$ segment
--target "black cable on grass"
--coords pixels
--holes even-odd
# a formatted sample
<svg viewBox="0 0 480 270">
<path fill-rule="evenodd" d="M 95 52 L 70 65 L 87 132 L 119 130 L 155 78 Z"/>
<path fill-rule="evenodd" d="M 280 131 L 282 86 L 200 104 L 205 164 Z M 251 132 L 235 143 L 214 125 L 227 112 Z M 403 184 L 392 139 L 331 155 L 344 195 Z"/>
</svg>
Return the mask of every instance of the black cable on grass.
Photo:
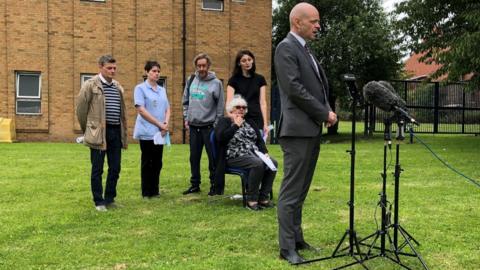
<svg viewBox="0 0 480 270">
<path fill-rule="evenodd" d="M 443 164 L 448 168 L 459 175 L 463 177 L 475 185 L 480 188 L 480 184 L 478 181 L 467 176 L 450 165 L 436 154 L 430 147 L 417 136 L 413 133 L 413 129 L 411 127 L 409 131 L 411 136 L 413 136 L 423 145 L 432 153 L 435 158 L 436 158 Z"/>
</svg>

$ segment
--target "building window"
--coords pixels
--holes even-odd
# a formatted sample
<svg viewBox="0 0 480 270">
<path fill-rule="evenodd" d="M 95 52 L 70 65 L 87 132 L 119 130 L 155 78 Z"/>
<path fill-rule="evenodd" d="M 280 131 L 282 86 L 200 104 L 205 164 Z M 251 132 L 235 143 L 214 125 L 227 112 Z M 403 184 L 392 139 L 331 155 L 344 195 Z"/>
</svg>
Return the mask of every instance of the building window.
<svg viewBox="0 0 480 270">
<path fill-rule="evenodd" d="M 25 72 L 16 72 L 16 114 L 31 114 L 36 115 L 41 114 L 41 73 Z"/>
<path fill-rule="evenodd" d="M 161 86 L 167 90 L 167 81 L 166 77 L 161 77 L 157 80 L 157 84 Z"/>
<path fill-rule="evenodd" d="M 246 3 L 246 0 L 232 0 L 232 2 L 245 3 Z"/>
<path fill-rule="evenodd" d="M 208 10 L 223 11 L 223 0 L 203 0 L 202 3 L 202 9 L 204 10 Z"/>
<path fill-rule="evenodd" d="M 87 73 L 83 73 L 82 75 L 81 73 L 81 86 L 88 80 L 92 78 L 98 74 Z"/>
</svg>

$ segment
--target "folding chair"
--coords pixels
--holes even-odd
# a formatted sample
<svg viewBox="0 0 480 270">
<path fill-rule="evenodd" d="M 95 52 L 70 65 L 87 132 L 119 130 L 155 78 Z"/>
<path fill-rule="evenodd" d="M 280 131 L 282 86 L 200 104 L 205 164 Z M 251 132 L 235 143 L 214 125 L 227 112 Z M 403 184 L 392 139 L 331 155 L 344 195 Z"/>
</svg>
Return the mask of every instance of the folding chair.
<svg viewBox="0 0 480 270">
<path fill-rule="evenodd" d="M 241 168 L 235 167 L 230 167 L 226 165 L 225 166 L 225 174 L 235 175 L 240 176 L 241 180 L 243 206 L 246 207 L 246 191 L 247 183 L 249 172 L 249 170 Z M 215 133 L 213 129 L 210 135 L 210 143 L 212 148 L 214 163 L 215 165 L 217 162 L 217 151 Z"/>
</svg>

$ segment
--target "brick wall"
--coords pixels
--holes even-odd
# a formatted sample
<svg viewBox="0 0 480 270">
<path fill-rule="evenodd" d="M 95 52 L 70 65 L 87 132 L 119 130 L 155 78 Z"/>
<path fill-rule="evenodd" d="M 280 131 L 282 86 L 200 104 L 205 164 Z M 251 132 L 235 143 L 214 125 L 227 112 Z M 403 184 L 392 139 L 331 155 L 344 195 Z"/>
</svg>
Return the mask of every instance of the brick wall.
<svg viewBox="0 0 480 270">
<path fill-rule="evenodd" d="M 97 60 L 98 56 L 109 53 L 117 59 L 118 71 L 116 79 L 125 87 L 130 138 L 132 133 L 136 115 L 133 105 L 133 87 L 142 80 L 144 62 L 149 59 L 156 59 L 161 65 L 161 76 L 167 77 L 167 92 L 172 108 L 171 128 L 174 142 L 179 143 L 182 139 L 182 111 L 181 100 L 183 92 L 182 59 L 182 0 L 107 0 L 103 3 L 77 0 L 27 0 L 23 1 L 5 0 L 0 2 L 0 117 L 15 118 L 18 141 L 72 141 L 80 133 L 74 110 L 75 98 L 80 88 L 81 73 L 98 73 Z M 202 0 L 187 0 L 187 60 L 186 71 L 187 75 L 193 72 L 192 58 L 199 52 L 206 52 L 212 57 L 213 63 L 211 70 L 216 72 L 218 77 L 224 80 L 225 87 L 233 67 L 234 57 L 239 49 L 251 49 L 257 58 L 257 69 L 270 83 L 271 43 L 271 2 L 247 0 L 245 4 L 225 0 L 223 12 L 201 10 Z M 31 71 L 42 72 L 41 115 L 15 115 L 15 71 Z M 269 100 L 270 85 L 267 90 Z"/>
</svg>

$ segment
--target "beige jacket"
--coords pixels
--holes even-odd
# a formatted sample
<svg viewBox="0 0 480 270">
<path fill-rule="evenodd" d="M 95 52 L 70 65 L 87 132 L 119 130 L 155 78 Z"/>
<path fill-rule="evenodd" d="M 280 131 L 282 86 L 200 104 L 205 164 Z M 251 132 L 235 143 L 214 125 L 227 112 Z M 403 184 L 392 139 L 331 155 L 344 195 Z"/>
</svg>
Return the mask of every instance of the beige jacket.
<svg viewBox="0 0 480 270">
<path fill-rule="evenodd" d="M 84 133 L 84 145 L 94 149 L 106 150 L 106 124 L 105 99 L 101 80 L 98 74 L 94 77 L 86 81 L 82 86 L 76 102 L 76 114 L 83 133 Z M 119 91 L 121 99 L 121 134 L 122 146 L 125 150 L 127 147 L 127 126 L 125 112 L 126 112 L 124 98 L 124 89 L 117 81 L 113 80 L 113 82 Z"/>
</svg>

